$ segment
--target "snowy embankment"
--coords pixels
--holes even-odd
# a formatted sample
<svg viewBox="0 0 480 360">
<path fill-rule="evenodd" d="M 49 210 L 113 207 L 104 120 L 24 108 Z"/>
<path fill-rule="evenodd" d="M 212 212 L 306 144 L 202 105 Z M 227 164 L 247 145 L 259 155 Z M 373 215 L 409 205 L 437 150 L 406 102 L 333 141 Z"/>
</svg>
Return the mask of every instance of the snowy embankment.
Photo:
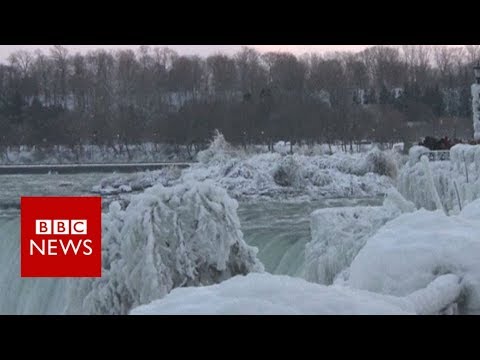
<svg viewBox="0 0 480 360">
<path fill-rule="evenodd" d="M 87 145 L 78 145 L 70 147 L 58 145 L 47 148 L 35 146 L 24 146 L 8 147 L 0 150 L 0 165 L 17 164 L 72 164 L 79 163 L 83 164 L 94 163 L 125 163 L 134 162 L 138 163 L 153 162 L 180 161 L 185 161 L 189 159 L 189 156 L 184 148 L 180 147 L 176 147 L 166 144 L 145 143 L 137 145 L 129 145 L 128 149 L 124 146 L 119 145 L 111 146 Z"/>
<path fill-rule="evenodd" d="M 398 171 L 398 155 L 392 151 L 381 151 L 375 148 L 366 153 L 356 153 L 352 154 L 339 152 L 333 154 L 303 155 L 309 152 L 302 148 L 299 154 L 289 155 L 276 152 L 254 152 L 232 147 L 225 140 L 221 134 L 217 134 L 209 148 L 199 153 L 197 163 L 182 171 L 181 177 L 176 174 L 168 175 L 171 170 L 167 170 L 159 176 L 155 175 L 159 181 L 167 185 L 185 182 L 211 180 L 224 189 L 235 199 L 240 200 L 257 198 L 268 199 L 285 199 L 302 198 L 312 200 L 328 197 L 336 198 L 345 197 L 370 197 L 382 195 L 391 187 Z M 97 187 L 93 191 L 103 194 L 128 192 L 132 182 L 128 177 L 117 177 L 114 186 L 111 185 L 112 181 L 106 180 L 104 184 Z M 322 148 L 318 147 L 313 153 L 319 153 Z M 168 181 L 161 177 L 168 176 Z"/>
<path fill-rule="evenodd" d="M 438 278 L 427 287 L 405 297 L 400 297 L 378 294 L 366 291 L 348 288 L 343 286 L 327 286 L 310 283 L 302 279 L 285 276 L 266 274 L 252 274 L 245 276 L 238 276 L 216 285 L 198 288 L 180 288 L 174 290 L 164 298 L 131 310 L 130 315 L 171 315 L 175 314 L 216 315 L 263 315 L 267 314 L 282 315 L 329 315 L 396 314 L 400 315 L 433 314 L 442 312 L 457 298 L 460 291 L 459 280 L 455 275 L 446 275 Z"/>
<path fill-rule="evenodd" d="M 263 267 L 256 257 L 257 250 L 244 242 L 237 213 L 237 202 L 229 197 L 225 191 L 209 181 L 202 183 L 193 182 L 166 188 L 159 184 L 138 195 L 133 196 L 127 208 L 123 211 L 118 202 L 113 202 L 102 220 L 103 229 L 102 248 L 102 277 L 97 279 L 72 280 L 69 287 L 66 312 L 76 314 L 126 314 L 131 308 L 162 297 L 176 287 L 189 286 L 203 286 L 217 283 L 239 274 L 246 274 L 252 271 L 263 271 Z"/>
<path fill-rule="evenodd" d="M 457 213 L 470 202 L 480 197 L 480 145 L 466 145 L 460 144 L 453 147 L 450 151 L 450 161 L 435 161 L 429 162 L 430 172 L 421 160 L 421 156 L 428 152 L 428 149 L 420 146 L 416 146 L 410 149 L 409 160 L 407 164 L 403 167 L 398 177 L 397 186 L 400 193 L 407 199 L 415 203 L 418 208 L 424 208 L 430 210 L 434 210 L 438 208 L 435 191 L 438 193 L 439 199 L 443 208 L 450 213 Z M 431 173 L 435 188 L 434 190 L 429 182 L 428 172 Z"/>
</svg>

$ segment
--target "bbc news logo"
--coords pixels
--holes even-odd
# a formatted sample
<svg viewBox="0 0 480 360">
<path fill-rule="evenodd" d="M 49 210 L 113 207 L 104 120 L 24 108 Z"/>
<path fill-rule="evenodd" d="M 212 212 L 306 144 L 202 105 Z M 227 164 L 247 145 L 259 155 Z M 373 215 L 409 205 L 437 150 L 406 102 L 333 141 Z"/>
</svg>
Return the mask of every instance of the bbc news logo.
<svg viewBox="0 0 480 360">
<path fill-rule="evenodd" d="M 59 244 L 64 255 L 68 255 L 72 251 L 76 256 L 82 246 L 89 250 L 87 252 L 83 251 L 83 254 L 87 256 L 91 256 L 93 252 L 91 247 L 92 241 L 91 239 L 81 239 L 75 242 L 71 238 L 67 241 L 54 239 L 47 239 L 43 238 L 40 245 L 32 239 L 30 241 L 29 255 L 33 256 L 36 251 L 42 255 L 57 255 L 58 250 L 57 249 Z M 87 220 L 36 220 L 36 235 L 87 235 Z"/>
<path fill-rule="evenodd" d="M 101 197 L 21 197 L 21 277 L 101 277 Z"/>
</svg>

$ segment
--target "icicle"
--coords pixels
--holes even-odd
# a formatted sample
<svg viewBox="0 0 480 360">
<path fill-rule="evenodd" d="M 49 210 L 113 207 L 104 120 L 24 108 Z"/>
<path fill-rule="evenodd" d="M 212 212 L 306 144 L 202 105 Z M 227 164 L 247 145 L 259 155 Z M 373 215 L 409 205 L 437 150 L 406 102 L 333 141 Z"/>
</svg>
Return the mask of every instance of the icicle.
<svg viewBox="0 0 480 360">
<path fill-rule="evenodd" d="M 442 204 L 436 188 L 434 182 L 430 167 L 428 158 L 426 155 L 422 155 L 421 160 L 422 163 L 427 177 L 427 183 L 431 193 L 437 209 L 442 209 L 446 215 L 448 215 L 444 208 Z"/>
<path fill-rule="evenodd" d="M 453 182 L 457 198 L 459 207 L 459 210 L 462 211 L 462 207 L 460 198 L 457 185 L 456 181 L 454 180 Z"/>
</svg>

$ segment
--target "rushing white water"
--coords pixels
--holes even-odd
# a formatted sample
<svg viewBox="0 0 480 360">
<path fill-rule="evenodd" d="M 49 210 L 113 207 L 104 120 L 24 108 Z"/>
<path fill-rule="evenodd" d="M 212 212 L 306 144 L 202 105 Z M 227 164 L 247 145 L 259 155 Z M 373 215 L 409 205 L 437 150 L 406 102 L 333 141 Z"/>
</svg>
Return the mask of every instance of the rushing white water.
<svg viewBox="0 0 480 360">
<path fill-rule="evenodd" d="M 19 219 L 18 214 L 14 217 L 0 217 L 0 314 L 57 314 L 61 312 L 65 304 L 64 293 L 65 279 L 30 279 L 20 278 L 19 247 Z"/>
<path fill-rule="evenodd" d="M 19 257 L 20 233 L 20 218 L 19 209 L 21 196 L 54 195 L 76 195 L 89 194 L 93 185 L 97 184 L 106 175 L 98 173 L 61 175 L 55 174 L 19 175 L 0 175 L 0 182 L 0 310 L 0 314 L 57 314 L 62 313 L 65 306 L 65 295 L 67 279 L 20 278 L 20 261 Z"/>
</svg>

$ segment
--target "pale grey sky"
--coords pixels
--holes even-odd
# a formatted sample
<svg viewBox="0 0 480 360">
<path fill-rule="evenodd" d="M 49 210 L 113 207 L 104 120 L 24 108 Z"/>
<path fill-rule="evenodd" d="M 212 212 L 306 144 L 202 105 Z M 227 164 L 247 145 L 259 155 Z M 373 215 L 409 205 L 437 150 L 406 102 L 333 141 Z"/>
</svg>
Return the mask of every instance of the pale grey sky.
<svg viewBox="0 0 480 360">
<path fill-rule="evenodd" d="M 263 52 L 280 50 L 285 51 L 289 51 L 298 55 L 308 52 L 346 51 L 360 51 L 369 45 L 247 45 L 254 47 Z M 235 53 L 243 45 L 151 45 L 154 46 L 167 46 L 181 54 L 189 55 L 198 54 L 196 55 L 207 56 L 216 52 L 223 52 L 229 54 Z M 45 53 L 53 45 L 0 45 L 0 60 L 6 60 L 12 52 L 20 49 L 29 50 L 42 49 Z M 101 48 L 109 49 L 126 48 L 131 48 L 136 49 L 140 45 L 63 45 L 73 52 L 79 51 L 83 52 L 94 49 Z"/>
<path fill-rule="evenodd" d="M 255 48 L 262 52 L 273 51 L 288 51 L 298 55 L 308 52 L 316 52 L 323 53 L 333 51 L 360 51 L 372 45 L 246 45 Z M 214 53 L 219 52 L 230 54 L 234 53 L 241 48 L 242 45 L 150 45 L 162 47 L 166 46 L 176 51 L 182 55 L 194 55 L 207 56 Z M 31 50 L 40 49 L 46 52 L 54 45 L 0 45 L 0 62 L 4 62 L 12 52 L 20 49 Z M 100 48 L 109 49 L 114 49 L 127 48 L 136 49 L 141 45 L 63 45 L 73 53 L 78 51 L 83 52 Z M 465 46 L 463 45 L 445 45 L 448 46 Z"/>
</svg>

